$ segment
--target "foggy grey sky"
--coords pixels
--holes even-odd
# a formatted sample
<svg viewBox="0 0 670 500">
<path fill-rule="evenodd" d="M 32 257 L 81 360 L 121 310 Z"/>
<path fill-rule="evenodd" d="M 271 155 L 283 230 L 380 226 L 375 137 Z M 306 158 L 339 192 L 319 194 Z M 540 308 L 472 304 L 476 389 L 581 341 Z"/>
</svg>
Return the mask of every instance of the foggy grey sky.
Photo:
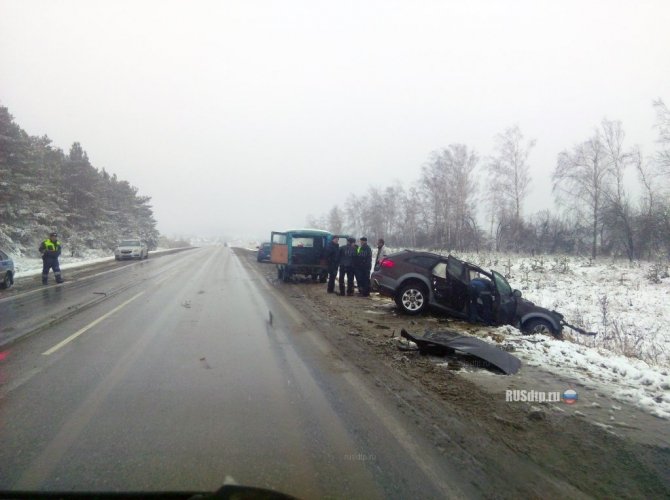
<svg viewBox="0 0 670 500">
<path fill-rule="evenodd" d="M 482 158 L 493 152 L 494 136 L 515 123 L 538 144 L 529 157 L 533 179 L 526 213 L 553 206 L 549 178 L 559 152 L 587 138 L 603 118 L 622 120 L 628 145 L 639 144 L 648 156 L 655 146 L 653 98 L 670 99 L 670 1 L 378 1 L 52 1 L 0 0 L 0 104 L 8 107 L 18 124 L 32 135 L 47 135 L 66 152 L 73 141 L 80 141 L 95 167 L 108 169 L 152 197 L 159 230 L 166 233 L 265 236 L 270 230 L 304 226 L 307 213 L 318 215 L 343 202 L 350 192 L 363 193 L 370 184 L 383 187 L 397 180 L 406 185 L 419 178 L 420 168 L 432 151 L 460 141 L 475 149 Z"/>
</svg>

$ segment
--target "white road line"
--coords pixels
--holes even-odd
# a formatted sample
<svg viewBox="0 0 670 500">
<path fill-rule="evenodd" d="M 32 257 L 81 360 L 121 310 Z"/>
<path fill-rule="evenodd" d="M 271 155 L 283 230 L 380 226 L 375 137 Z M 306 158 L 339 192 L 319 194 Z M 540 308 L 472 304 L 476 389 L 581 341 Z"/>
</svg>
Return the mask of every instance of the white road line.
<svg viewBox="0 0 670 500">
<path fill-rule="evenodd" d="M 118 311 L 137 298 L 145 293 L 145 290 L 135 295 L 118 306 L 79 330 L 62 341 L 41 354 L 47 356 L 52 354 L 64 346 L 102 321 Z"/>
</svg>

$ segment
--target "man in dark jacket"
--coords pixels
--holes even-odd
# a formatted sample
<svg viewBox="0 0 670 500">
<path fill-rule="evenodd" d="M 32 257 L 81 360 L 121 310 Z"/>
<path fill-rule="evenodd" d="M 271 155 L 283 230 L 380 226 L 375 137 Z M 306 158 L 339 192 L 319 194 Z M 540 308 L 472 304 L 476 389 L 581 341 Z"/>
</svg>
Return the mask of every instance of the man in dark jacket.
<svg viewBox="0 0 670 500">
<path fill-rule="evenodd" d="M 346 291 L 349 296 L 353 295 L 354 285 L 353 281 L 354 275 L 354 270 L 353 266 L 354 262 L 355 252 L 356 251 L 354 247 L 355 239 L 351 237 L 347 239 L 347 245 L 340 248 L 339 253 L 339 287 L 341 296 L 345 295 L 345 290 L 344 279 L 346 274 L 347 280 L 347 289 Z"/>
<path fill-rule="evenodd" d="M 324 255 L 328 264 L 328 276 L 327 293 L 334 293 L 335 280 L 336 278 L 339 262 L 340 255 L 339 238 L 338 236 L 334 236 L 325 249 Z"/>
<path fill-rule="evenodd" d="M 359 294 L 364 297 L 369 296 L 370 286 L 370 274 L 372 263 L 372 251 L 370 247 L 367 243 L 367 237 L 360 237 L 360 246 L 356 248 L 355 267 L 355 272 L 359 290 Z"/>
<path fill-rule="evenodd" d="M 42 242 L 39 248 L 43 260 L 42 283 L 45 286 L 48 282 L 49 269 L 53 269 L 56 283 L 61 283 L 63 282 L 59 265 L 58 259 L 61 253 L 61 245 L 57 238 L 57 233 L 51 232 L 48 239 L 47 239 Z"/>
</svg>

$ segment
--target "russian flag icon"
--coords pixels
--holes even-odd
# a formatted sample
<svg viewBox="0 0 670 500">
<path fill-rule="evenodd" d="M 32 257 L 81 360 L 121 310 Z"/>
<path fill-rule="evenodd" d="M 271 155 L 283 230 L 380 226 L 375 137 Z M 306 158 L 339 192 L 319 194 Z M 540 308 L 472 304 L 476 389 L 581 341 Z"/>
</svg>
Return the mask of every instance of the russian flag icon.
<svg viewBox="0 0 670 500">
<path fill-rule="evenodd" d="M 562 401 L 567 404 L 574 404 L 578 399 L 578 395 L 576 391 L 572 389 L 567 389 L 569 390 L 564 391 L 562 395 Z"/>
</svg>

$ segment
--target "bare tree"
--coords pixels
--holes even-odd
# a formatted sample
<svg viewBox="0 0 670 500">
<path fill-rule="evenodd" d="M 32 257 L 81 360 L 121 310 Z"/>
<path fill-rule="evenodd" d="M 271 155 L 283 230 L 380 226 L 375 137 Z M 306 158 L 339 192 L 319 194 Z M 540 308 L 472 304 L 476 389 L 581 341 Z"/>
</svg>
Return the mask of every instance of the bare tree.
<svg viewBox="0 0 670 500">
<path fill-rule="evenodd" d="M 633 215 L 629 196 L 625 188 L 624 176 L 628 167 L 641 162 L 641 156 L 638 149 L 625 150 L 623 145 L 625 134 L 619 121 L 602 120 L 602 135 L 605 163 L 613 181 L 604 192 L 607 205 L 605 209 L 606 216 L 609 220 L 609 227 L 623 243 L 627 256 L 631 262 L 635 257 L 635 249 L 632 223 Z"/>
<path fill-rule="evenodd" d="M 407 192 L 402 194 L 399 202 L 401 214 L 397 236 L 398 244 L 413 247 L 417 246 L 419 235 L 425 227 L 425 220 L 422 216 L 423 207 L 419 190 L 415 187 L 411 187 Z"/>
<path fill-rule="evenodd" d="M 327 220 L 328 222 L 327 226 L 330 232 L 337 234 L 341 234 L 343 230 L 344 222 L 344 215 L 341 209 L 336 205 L 334 205 L 328 214 Z"/>
<path fill-rule="evenodd" d="M 472 244 L 474 212 L 474 198 L 476 191 L 474 171 L 478 162 L 478 156 L 462 144 L 452 144 L 448 148 L 432 153 L 428 162 L 422 168 L 421 191 L 429 225 L 429 232 L 433 243 L 448 248 L 464 249 Z"/>
<path fill-rule="evenodd" d="M 352 193 L 347 197 L 344 210 L 346 221 L 345 228 L 347 233 L 354 235 L 363 233 L 363 213 L 361 206 L 362 198 L 357 197 L 356 195 Z"/>
<path fill-rule="evenodd" d="M 596 131 L 594 136 L 582 143 L 575 146 L 572 150 L 559 153 L 557 165 L 552 177 L 553 181 L 553 191 L 562 193 L 576 203 L 575 207 L 578 214 L 585 215 L 591 226 L 591 256 L 595 259 L 597 255 L 597 247 L 598 231 L 602 218 L 603 213 L 604 195 L 611 172 L 607 167 L 606 153 L 602 141 L 600 132 Z M 559 196 L 558 201 L 562 201 Z"/>
<path fill-rule="evenodd" d="M 535 145 L 535 140 L 524 141 L 524 137 L 518 126 L 509 128 L 496 137 L 496 154 L 489 159 L 488 168 L 499 191 L 498 197 L 495 201 L 497 210 L 508 208 L 504 211 L 512 214 L 511 228 L 513 232 L 512 238 L 517 248 L 520 244 L 520 236 L 521 232 L 523 203 L 528 193 L 528 189 L 531 179 L 529 172 L 528 156 Z M 502 223 L 497 226 L 502 228 Z"/>
<path fill-rule="evenodd" d="M 667 175 L 670 175 L 670 111 L 662 100 L 658 99 L 653 102 L 653 105 L 656 111 L 657 118 L 655 127 L 659 130 L 659 137 L 657 141 L 660 145 L 661 149 L 657 152 L 656 159 L 663 172 Z"/>
<path fill-rule="evenodd" d="M 474 174 L 479 158 L 475 153 L 462 144 L 450 145 L 443 155 L 447 163 L 450 181 L 448 185 L 448 197 L 451 201 L 452 211 L 452 216 L 447 225 L 451 234 L 451 242 L 454 248 L 462 250 L 475 246 L 475 235 L 479 232 L 475 222 L 475 208 L 474 197 L 476 193 L 476 186 Z"/>
<path fill-rule="evenodd" d="M 433 152 L 428 161 L 422 168 L 422 173 L 420 181 L 421 197 L 425 215 L 425 219 L 429 229 L 429 235 L 433 244 L 441 245 L 445 243 L 445 233 L 444 235 L 445 222 L 449 217 L 449 205 L 447 197 L 447 184 L 449 180 L 446 168 L 439 152 Z"/>
</svg>

